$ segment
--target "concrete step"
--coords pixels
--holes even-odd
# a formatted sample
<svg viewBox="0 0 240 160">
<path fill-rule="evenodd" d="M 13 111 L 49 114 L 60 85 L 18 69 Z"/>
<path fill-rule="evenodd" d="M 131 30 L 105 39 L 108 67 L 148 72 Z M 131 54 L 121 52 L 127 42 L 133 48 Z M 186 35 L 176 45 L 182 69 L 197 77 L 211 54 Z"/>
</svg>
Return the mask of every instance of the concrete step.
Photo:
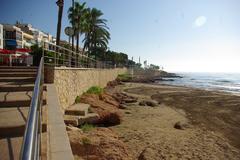
<svg viewBox="0 0 240 160">
<path fill-rule="evenodd" d="M 34 83 L 36 78 L 34 77 L 0 77 L 0 82 L 9 82 L 7 83 L 13 82 L 17 84 L 24 83 L 28 82 L 28 83 L 32 82 L 30 83 Z"/>
<path fill-rule="evenodd" d="M 38 73 L 34 72 L 0 72 L 0 77 L 36 77 L 36 74 Z"/>
<path fill-rule="evenodd" d="M 78 124 L 81 125 L 85 123 L 91 124 L 95 124 L 99 118 L 99 115 L 95 113 L 90 113 L 85 116 L 79 116 L 78 119 Z"/>
<path fill-rule="evenodd" d="M 12 84 L 14 85 L 9 84 L 1 85 L 1 82 L 0 84 L 0 92 L 20 92 L 29 91 L 33 91 L 34 88 L 34 84 L 22 84 L 16 85 Z M 44 90 L 46 91 L 46 86 L 44 86 Z"/>
<path fill-rule="evenodd" d="M 35 82 L 19 82 L 15 81 L 17 82 L 0 82 L 0 87 L 4 87 L 15 86 L 19 86 L 17 87 L 24 86 L 28 86 L 32 85 L 33 87 L 34 83 Z M 1 80 L 1 76 L 0 78 Z"/>
<path fill-rule="evenodd" d="M 0 138 L 0 159 L 3 160 L 19 160 L 20 156 L 21 147 L 23 139 L 23 137 L 9 137 L 7 138 Z"/>
<path fill-rule="evenodd" d="M 0 137 L 10 137 L 23 136 L 28 114 L 29 108 L 25 107 L 20 107 L 6 108 L 1 107 L 0 110 Z"/>
<path fill-rule="evenodd" d="M 0 86 L 0 92 L 18 92 L 29 91 L 33 91 L 34 87 L 34 85 L 27 85 L 23 86 L 19 85 L 6 85 L 4 86 Z"/>
<path fill-rule="evenodd" d="M 29 108 L 30 107 L 14 107 L 10 108 L 2 107 L 0 109 L 0 138 L 3 137 L 10 137 L 23 136 L 28 116 Z M 44 114 L 44 119 L 42 116 L 42 132 L 46 132 L 47 128 L 47 121 Z M 44 111 L 47 108 L 43 106 L 42 110 Z"/>
<path fill-rule="evenodd" d="M 0 108 L 3 107 L 10 107 L 8 108 L 17 107 L 29 107 L 31 102 L 32 95 L 32 91 L 25 91 L 23 92 L 0 92 Z M 43 96 L 43 103 L 45 106 L 46 102 L 46 94 L 44 91 Z"/>
<path fill-rule="evenodd" d="M 16 137 L 0 137 L 0 160 L 19 160 L 20 153 L 23 139 L 23 136 L 18 136 Z M 41 153 L 42 159 L 47 159 L 47 149 L 48 145 L 47 140 L 47 132 L 43 132 L 41 137 L 42 143 Z"/>
<path fill-rule="evenodd" d="M 23 136 L 25 130 L 30 103 L 31 103 L 32 93 L 34 86 L 35 79 L 37 72 L 37 67 L 21 67 L 17 66 L 11 67 L 4 67 L 0 66 L 0 160 L 6 160 L 19 159 Z M 43 123 L 42 128 L 47 128 L 45 123 Z M 46 100 L 44 100 L 43 104 L 46 104 Z"/>
<path fill-rule="evenodd" d="M 79 117 L 75 116 L 64 115 L 64 121 L 66 125 L 71 125 L 77 127 L 78 125 L 78 118 Z"/>
<path fill-rule="evenodd" d="M 3 107 L 11 108 L 18 107 L 29 107 L 30 106 L 30 102 L 32 101 L 24 100 L 17 100 L 19 101 L 14 101 L 0 102 L 0 108 Z M 43 99 L 43 105 L 46 105 L 46 99 Z"/>
<path fill-rule="evenodd" d="M 99 118 L 99 115 L 95 113 L 90 113 L 84 116 L 78 116 L 68 115 L 64 115 L 64 121 L 66 125 L 71 125 L 76 127 L 77 126 L 81 125 L 85 123 L 91 124 L 95 124 Z"/>
<path fill-rule="evenodd" d="M 0 69 L 38 69 L 38 67 L 34 66 L 0 66 Z"/>
<path fill-rule="evenodd" d="M 32 91 L 25 91 L 23 92 L 0 92 L 0 107 L 13 107 L 11 106 L 15 107 L 24 106 L 29 106 L 31 101 L 32 95 Z"/>
<path fill-rule="evenodd" d="M 77 104 L 75 104 L 69 107 L 65 110 L 65 115 L 77 115 L 81 116 L 79 115 L 83 116 L 87 115 L 89 110 L 90 105 L 89 104 L 79 103 Z"/>
<path fill-rule="evenodd" d="M 27 69 L 29 68 L 22 69 L 16 68 L 1 68 L 0 66 L 0 72 L 37 72 L 37 69 L 33 69 L 31 68 Z"/>
</svg>

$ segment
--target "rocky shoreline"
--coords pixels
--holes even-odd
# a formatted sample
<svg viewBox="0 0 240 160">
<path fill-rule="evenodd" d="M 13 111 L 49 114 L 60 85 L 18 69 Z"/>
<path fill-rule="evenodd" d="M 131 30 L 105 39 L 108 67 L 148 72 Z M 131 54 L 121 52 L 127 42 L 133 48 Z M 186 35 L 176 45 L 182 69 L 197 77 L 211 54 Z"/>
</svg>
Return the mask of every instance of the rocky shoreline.
<svg viewBox="0 0 240 160">
<path fill-rule="evenodd" d="M 132 79 L 129 79 L 124 82 L 128 82 L 143 83 L 153 83 L 157 81 L 174 81 L 174 79 L 179 78 L 183 78 L 183 77 L 178 75 L 175 73 L 171 73 L 164 71 L 148 70 L 150 71 L 147 71 L 139 73 L 134 74 Z"/>
<path fill-rule="evenodd" d="M 206 91 L 197 89 L 165 85 L 158 85 L 143 83 L 122 82 L 117 80 L 108 83 L 108 85 L 105 89 L 104 94 L 98 95 L 83 95 L 82 102 L 90 104 L 92 110 L 100 116 L 98 122 L 90 129 L 86 131 L 81 126 L 77 127 L 68 126 L 68 133 L 72 149 L 76 160 L 83 159 L 93 160 L 97 159 L 106 160 L 110 159 L 129 160 L 133 160 L 186 159 L 218 159 L 222 160 L 229 159 L 240 159 L 240 142 L 237 135 L 240 132 L 238 124 L 233 122 L 240 120 L 238 115 L 240 102 L 239 97 L 223 93 Z"/>
<path fill-rule="evenodd" d="M 116 85 L 122 85 L 122 83 L 116 80 L 116 81 L 109 82 L 103 93 L 99 94 L 90 94 L 86 93 L 82 95 L 80 99 L 81 103 L 85 104 L 89 104 L 91 106 L 90 111 L 98 115 L 98 118 L 95 118 L 94 121 L 89 121 L 92 123 L 86 123 L 81 125 L 75 126 L 68 124 L 67 129 L 68 134 L 72 151 L 76 160 L 80 160 L 84 159 L 91 160 L 100 160 L 119 159 L 124 160 L 133 159 L 132 154 L 128 150 L 126 145 L 119 137 L 117 132 L 113 131 L 110 127 L 112 126 L 121 125 L 124 113 L 122 110 L 126 109 L 127 104 L 137 102 L 137 98 L 128 95 L 122 92 L 118 92 L 112 89 L 114 89 Z"/>
</svg>

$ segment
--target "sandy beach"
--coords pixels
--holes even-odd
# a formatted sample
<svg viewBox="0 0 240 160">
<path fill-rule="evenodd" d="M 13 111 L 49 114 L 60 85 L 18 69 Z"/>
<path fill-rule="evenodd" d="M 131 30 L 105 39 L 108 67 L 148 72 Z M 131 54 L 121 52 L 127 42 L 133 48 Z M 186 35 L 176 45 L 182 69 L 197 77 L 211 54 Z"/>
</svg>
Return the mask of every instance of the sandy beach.
<svg viewBox="0 0 240 160">
<path fill-rule="evenodd" d="M 145 160 L 174 159 L 218 159 L 223 160 L 228 159 L 235 160 L 240 159 L 240 141 L 239 137 L 240 129 L 240 113 L 240 98 L 237 96 L 225 93 L 208 91 L 190 88 L 165 85 L 156 85 L 136 83 L 126 83 L 123 85 L 118 86 L 113 90 L 120 92 L 124 92 L 132 96 L 138 97 L 138 102 L 142 100 L 155 100 L 159 102 L 159 105 L 155 107 L 145 106 L 139 106 L 139 103 L 128 104 L 126 109 L 122 110 L 124 114 L 123 122 L 119 125 L 110 128 L 120 135 L 120 139 L 126 143 L 128 149 L 133 155 L 134 159 Z M 185 125 L 184 129 L 177 129 L 173 127 L 178 122 Z"/>
</svg>

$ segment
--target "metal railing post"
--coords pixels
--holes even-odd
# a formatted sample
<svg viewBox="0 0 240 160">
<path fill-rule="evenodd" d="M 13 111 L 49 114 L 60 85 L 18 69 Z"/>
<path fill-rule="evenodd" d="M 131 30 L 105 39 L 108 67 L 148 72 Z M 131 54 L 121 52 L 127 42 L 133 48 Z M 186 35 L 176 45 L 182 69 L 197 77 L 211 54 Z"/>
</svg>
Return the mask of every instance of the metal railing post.
<svg viewBox="0 0 240 160">
<path fill-rule="evenodd" d="M 56 67 L 56 53 L 58 52 L 58 48 L 55 46 L 54 59 L 54 67 Z"/>
<path fill-rule="evenodd" d="M 45 45 L 43 41 L 42 48 L 42 57 L 44 61 L 45 54 L 44 53 L 44 49 Z"/>
</svg>

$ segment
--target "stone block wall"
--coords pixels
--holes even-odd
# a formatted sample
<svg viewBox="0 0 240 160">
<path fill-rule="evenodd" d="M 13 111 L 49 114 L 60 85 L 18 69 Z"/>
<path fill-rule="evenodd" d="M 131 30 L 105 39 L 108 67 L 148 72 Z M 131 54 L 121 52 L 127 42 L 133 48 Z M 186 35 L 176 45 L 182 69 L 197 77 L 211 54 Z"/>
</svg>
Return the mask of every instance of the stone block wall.
<svg viewBox="0 0 240 160">
<path fill-rule="evenodd" d="M 60 68 L 46 68 L 45 75 L 45 80 L 49 80 L 51 81 L 47 81 L 55 84 L 58 94 L 60 102 L 62 109 L 63 110 L 74 103 L 76 96 L 80 95 L 92 86 L 96 86 L 105 87 L 108 82 L 114 80 L 119 75 L 117 74 L 122 74 L 127 72 L 127 68 L 106 69 L 82 69 L 68 68 L 64 68 L 58 67 Z"/>
</svg>

